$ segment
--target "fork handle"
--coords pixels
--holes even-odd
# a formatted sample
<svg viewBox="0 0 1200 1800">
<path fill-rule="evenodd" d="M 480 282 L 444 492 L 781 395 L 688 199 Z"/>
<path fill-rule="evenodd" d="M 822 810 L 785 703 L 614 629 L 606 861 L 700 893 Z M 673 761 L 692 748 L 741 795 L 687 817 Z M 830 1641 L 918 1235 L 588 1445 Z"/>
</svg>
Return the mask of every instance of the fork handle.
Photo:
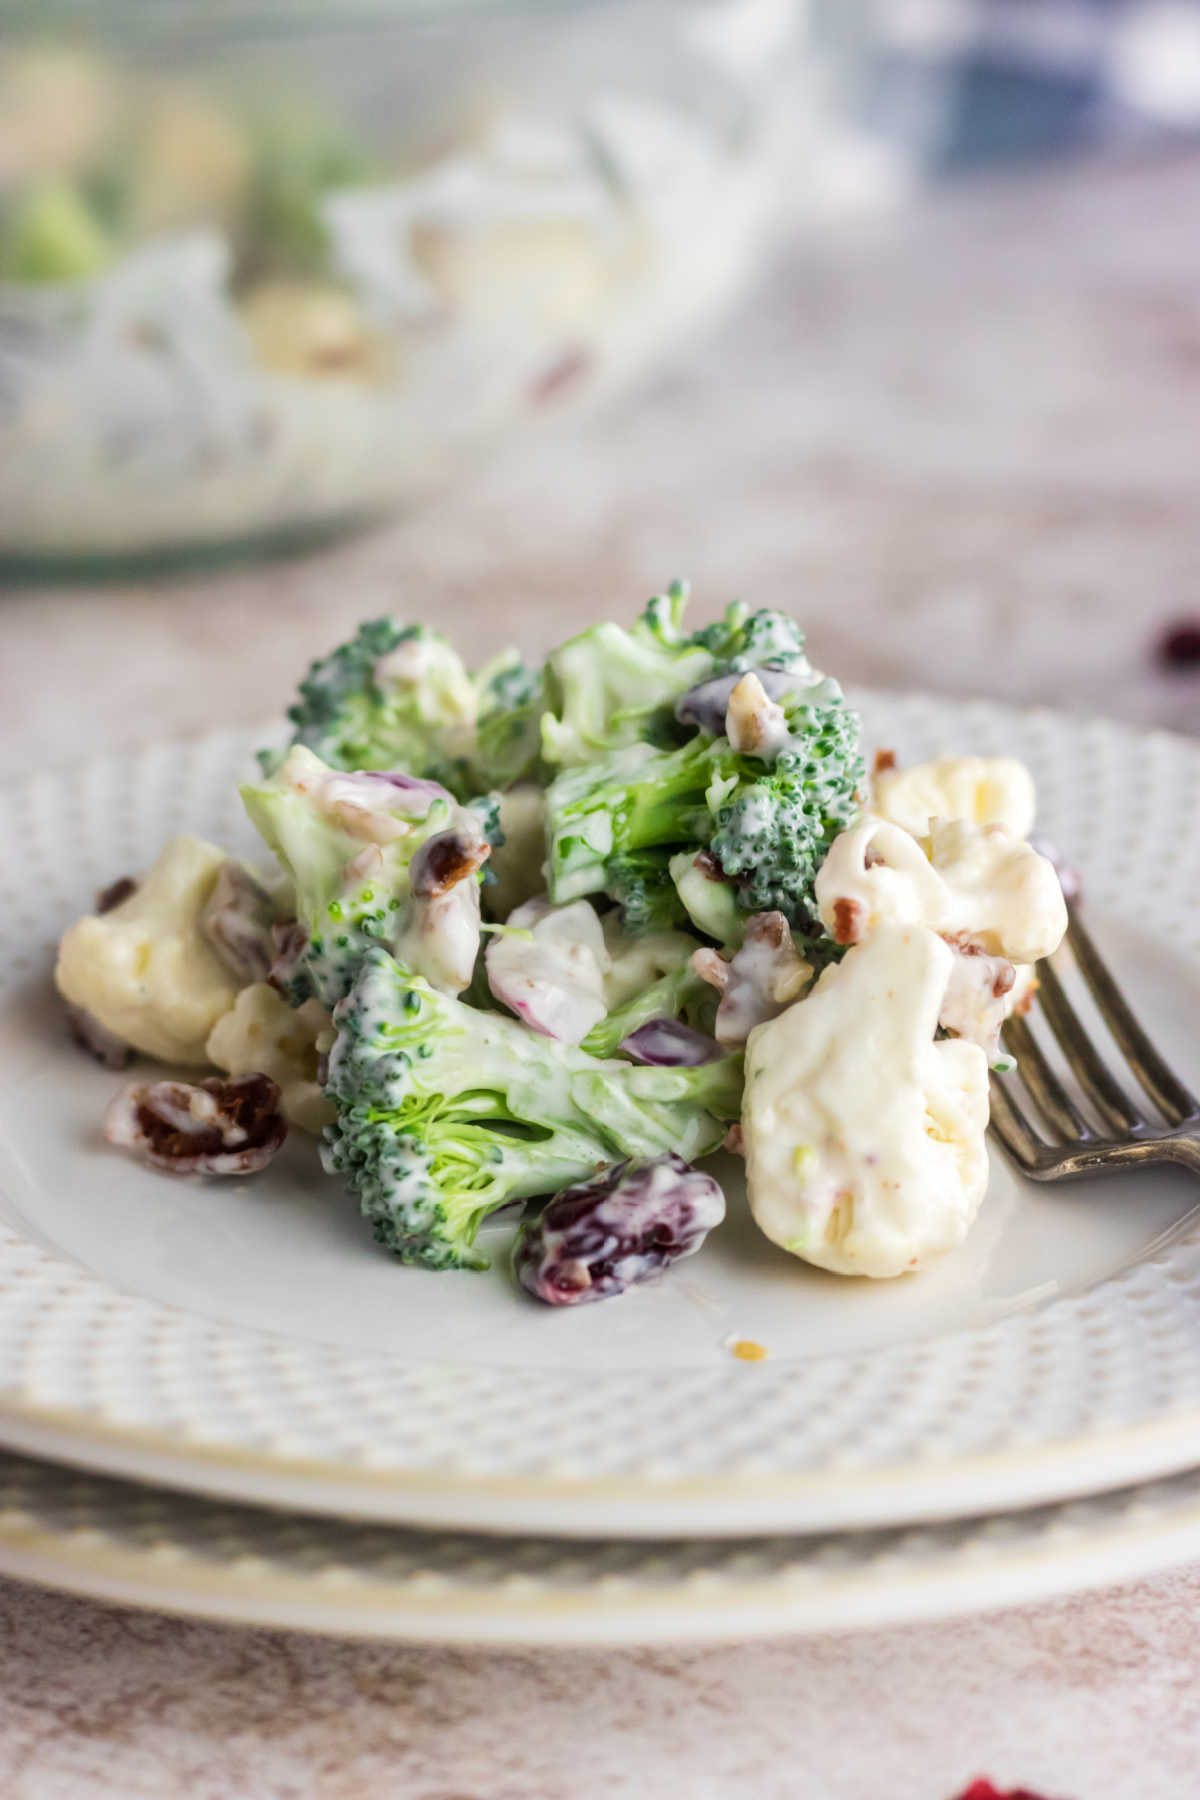
<svg viewBox="0 0 1200 1800">
<path fill-rule="evenodd" d="M 1025 1171 L 1037 1179 L 1046 1179 L 1048 1175 L 1063 1178 L 1100 1174 L 1134 1166 L 1168 1163 L 1185 1167 L 1200 1175 L 1200 1137 L 1193 1132 L 1182 1132 L 1143 1139 L 1135 1138 L 1125 1142 L 1082 1145 L 1070 1155 L 1059 1158 L 1044 1174 L 1035 1168 Z"/>
</svg>

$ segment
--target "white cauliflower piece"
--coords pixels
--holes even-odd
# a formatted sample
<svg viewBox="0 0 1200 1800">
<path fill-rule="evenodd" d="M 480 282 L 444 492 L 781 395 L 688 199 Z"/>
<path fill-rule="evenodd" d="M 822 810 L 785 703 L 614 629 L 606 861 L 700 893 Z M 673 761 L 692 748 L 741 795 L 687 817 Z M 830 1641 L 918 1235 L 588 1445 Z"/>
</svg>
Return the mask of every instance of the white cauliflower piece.
<svg viewBox="0 0 1200 1800">
<path fill-rule="evenodd" d="M 888 1278 L 925 1266 L 960 1244 L 977 1212 L 987 1185 L 988 1064 L 981 1048 L 958 1039 L 933 1040 L 954 957 L 938 934 L 920 925 L 884 923 L 821 975 L 810 995 L 750 1034 L 742 1128 L 750 1209 L 765 1235 L 793 1254 L 838 1273 Z"/>
<path fill-rule="evenodd" d="M 85 916 L 68 930 L 59 944 L 55 981 L 65 1001 L 88 1012 L 106 1031 L 154 1059 L 191 1065 L 207 1064 L 206 1039 L 216 1021 L 233 1007 L 240 985 L 207 940 L 202 928 L 203 914 L 228 855 L 202 839 L 180 836 L 170 841 L 132 896 L 101 916 Z"/>
<path fill-rule="evenodd" d="M 947 936 L 961 935 L 988 953 L 1018 963 L 1035 962 L 1056 950 L 1067 927 L 1066 908 L 1056 870 L 1046 858 L 999 826 L 980 827 L 961 819 L 931 821 L 930 833 L 921 843 L 895 824 L 867 816 L 835 839 L 814 883 L 821 920 L 839 943 L 857 943 L 884 920 L 922 923 Z"/>
<path fill-rule="evenodd" d="M 264 982 L 244 987 L 231 1010 L 216 1022 L 207 1040 L 207 1057 L 216 1067 L 234 1076 L 261 1072 L 279 1085 L 283 1115 L 291 1123 L 317 1136 L 334 1119 L 335 1109 L 323 1094 L 317 1080 L 320 1037 L 333 1030 L 330 1015 L 312 998 L 298 1008 L 291 1008 L 274 989 Z"/>
<path fill-rule="evenodd" d="M 926 835 L 931 818 L 964 819 L 978 825 L 1000 824 L 1015 838 L 1026 839 L 1033 828 L 1036 806 L 1035 786 L 1029 770 L 1016 759 L 1002 757 L 946 756 L 904 768 L 878 767 L 871 780 L 872 812 L 918 837 Z"/>
<path fill-rule="evenodd" d="M 492 850 L 489 867 L 495 879 L 485 887 L 483 898 L 491 918 L 504 922 L 516 908 L 545 891 L 545 798 L 543 789 L 532 785 L 521 785 L 499 796 L 499 822 L 504 841 Z"/>
</svg>

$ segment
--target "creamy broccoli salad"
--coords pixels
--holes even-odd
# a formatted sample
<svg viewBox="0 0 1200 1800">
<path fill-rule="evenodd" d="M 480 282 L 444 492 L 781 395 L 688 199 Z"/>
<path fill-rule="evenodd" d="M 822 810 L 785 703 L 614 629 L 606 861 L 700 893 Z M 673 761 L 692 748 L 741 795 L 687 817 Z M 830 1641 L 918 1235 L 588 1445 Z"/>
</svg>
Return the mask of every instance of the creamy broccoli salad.
<svg viewBox="0 0 1200 1800">
<path fill-rule="evenodd" d="M 512 1271 L 527 1293 L 559 1306 L 614 1296 L 698 1250 L 726 1213 L 721 1185 L 697 1164 L 722 1146 L 745 1158 L 749 1210 L 763 1233 L 794 1256 L 842 1274 L 889 1278 L 927 1265 L 961 1243 L 985 1195 L 989 1068 L 1001 1064 L 1000 1028 L 1035 992 L 1034 965 L 1058 946 L 1068 919 L 1055 866 L 1029 843 L 1035 798 L 1028 770 L 1009 758 L 949 757 L 903 769 L 882 749 L 867 774 L 857 721 L 837 684 L 810 666 L 799 627 L 782 612 L 731 606 L 719 623 L 688 632 L 678 583 L 628 628 L 603 622 L 565 643 L 536 668 L 511 651 L 474 674 L 435 630 L 378 618 L 310 670 L 289 713 L 293 737 L 240 792 L 273 862 L 267 872 L 192 837 L 175 838 L 143 877 L 120 879 L 61 940 L 56 977 L 76 1039 L 114 1069 L 137 1054 L 176 1066 L 124 1089 L 107 1113 L 107 1139 L 172 1175 L 244 1177 L 269 1163 L 291 1128 L 319 1137 L 319 1159 L 395 1258 L 435 1270 L 487 1267 L 478 1229 L 503 1208 L 519 1219 Z"/>
</svg>

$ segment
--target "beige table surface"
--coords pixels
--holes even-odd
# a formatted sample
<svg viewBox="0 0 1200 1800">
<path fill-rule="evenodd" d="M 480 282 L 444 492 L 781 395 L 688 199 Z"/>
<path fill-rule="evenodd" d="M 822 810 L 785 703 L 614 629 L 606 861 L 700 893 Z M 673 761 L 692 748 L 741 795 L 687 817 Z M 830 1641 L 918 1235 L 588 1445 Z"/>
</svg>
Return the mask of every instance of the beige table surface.
<svg viewBox="0 0 1200 1800">
<path fill-rule="evenodd" d="M 478 659 L 513 636 L 537 648 L 596 616 L 625 614 L 676 573 L 691 575 L 701 613 L 737 596 L 794 609 L 807 621 L 814 658 L 849 680 L 1000 694 L 1194 729 L 1200 721 L 1200 679 L 1156 670 L 1149 649 L 1164 620 L 1200 611 L 1200 160 L 1061 169 L 1048 177 L 945 192 L 913 215 L 791 250 L 761 298 L 707 351 L 583 438 L 522 453 L 416 517 L 309 559 L 173 583 L 0 592 L 0 759 L 9 773 L 105 747 L 272 713 L 304 663 L 368 613 L 387 609 L 437 619 Z M 94 1795 L 345 1800 L 658 1800 L 945 1800 L 975 1773 L 1075 1800 L 1193 1800 L 1200 1795 L 1200 1570 L 983 1620 L 792 1644 L 629 1654 L 395 1650 L 172 1622 L 0 1584 L 0 1798 L 48 1800 Z"/>
</svg>

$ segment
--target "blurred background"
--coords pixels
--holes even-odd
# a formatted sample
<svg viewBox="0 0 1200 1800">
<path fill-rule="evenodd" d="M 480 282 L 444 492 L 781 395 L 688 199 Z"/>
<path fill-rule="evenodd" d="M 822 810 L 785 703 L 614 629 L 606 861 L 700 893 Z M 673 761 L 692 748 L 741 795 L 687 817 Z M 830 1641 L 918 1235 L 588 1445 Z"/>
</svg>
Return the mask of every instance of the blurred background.
<svg viewBox="0 0 1200 1800">
<path fill-rule="evenodd" d="M 813 657 L 848 681 L 985 692 L 1194 727 L 1200 688 L 1196 443 L 1200 379 L 1200 5 L 1186 0 L 259 0 L 0 1 L 0 708 L 11 766 L 278 710 L 305 664 L 373 612 L 392 611 L 442 624 L 478 662 L 514 636 L 533 652 L 604 613 L 625 618 L 675 575 L 692 578 L 698 620 L 736 597 L 793 609 L 808 626 Z"/>
</svg>

